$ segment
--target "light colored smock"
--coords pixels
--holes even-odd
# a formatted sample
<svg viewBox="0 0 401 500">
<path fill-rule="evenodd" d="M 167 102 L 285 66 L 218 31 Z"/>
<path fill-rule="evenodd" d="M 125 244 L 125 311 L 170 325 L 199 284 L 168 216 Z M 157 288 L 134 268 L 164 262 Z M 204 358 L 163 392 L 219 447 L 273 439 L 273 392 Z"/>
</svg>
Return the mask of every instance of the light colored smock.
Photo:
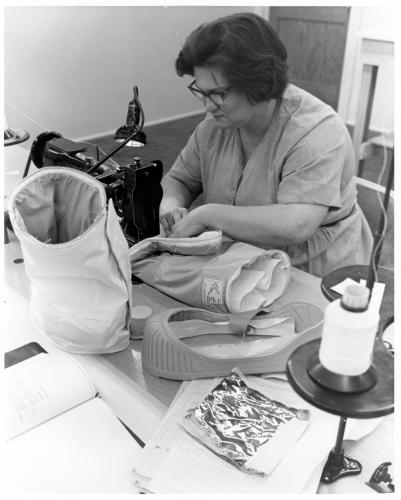
<svg viewBox="0 0 401 500">
<path fill-rule="evenodd" d="M 353 264 L 368 264 L 373 240 L 367 221 L 356 202 L 356 189 L 354 179 L 354 155 L 352 143 L 345 125 L 332 108 L 308 93 L 292 85 L 288 85 L 265 135 L 246 163 L 244 158 L 238 129 L 220 129 L 212 117 L 206 117 L 197 127 L 167 175 L 184 183 L 195 198 L 203 191 L 204 203 L 215 203 L 242 206 L 250 206 L 278 204 L 315 204 L 330 207 L 322 224 L 310 239 L 302 243 L 282 247 L 290 256 L 293 265 L 320 277 L 336 268 Z"/>
</svg>

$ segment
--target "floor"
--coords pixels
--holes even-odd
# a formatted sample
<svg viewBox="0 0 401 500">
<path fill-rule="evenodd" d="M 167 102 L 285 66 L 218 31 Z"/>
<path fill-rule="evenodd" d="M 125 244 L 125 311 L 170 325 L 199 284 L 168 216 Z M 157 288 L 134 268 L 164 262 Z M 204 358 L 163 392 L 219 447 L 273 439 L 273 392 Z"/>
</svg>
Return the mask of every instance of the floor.
<svg viewBox="0 0 401 500">
<path fill-rule="evenodd" d="M 147 137 L 147 144 L 143 147 L 134 148 L 130 147 L 124 147 L 112 158 L 118 163 L 123 164 L 131 162 L 133 158 L 138 156 L 144 159 L 151 160 L 158 160 L 162 161 L 164 169 L 164 174 L 171 167 L 190 135 L 197 125 L 202 119 L 204 115 L 200 114 L 177 120 L 155 125 L 148 127 L 144 126 L 144 131 Z M 107 153 L 117 146 L 117 143 L 113 140 L 113 136 L 106 136 L 93 139 L 93 142 L 103 149 Z"/>
<path fill-rule="evenodd" d="M 145 125 L 144 130 L 147 136 L 147 142 L 146 146 L 137 148 L 123 148 L 113 157 L 119 164 L 129 163 L 136 156 L 150 160 L 161 160 L 164 167 L 164 172 L 168 171 L 198 123 L 203 119 L 204 114 L 200 114 L 176 120 L 147 127 Z M 384 161 L 383 152 L 376 147 L 375 154 L 366 160 L 364 166 L 363 177 L 373 182 L 378 182 L 379 176 L 383 166 Z M 113 140 L 113 136 L 104 136 L 95 139 L 92 141 L 107 152 L 111 151 L 118 144 Z M 387 178 L 388 168 L 385 168 L 380 184 L 384 186 Z"/>
</svg>

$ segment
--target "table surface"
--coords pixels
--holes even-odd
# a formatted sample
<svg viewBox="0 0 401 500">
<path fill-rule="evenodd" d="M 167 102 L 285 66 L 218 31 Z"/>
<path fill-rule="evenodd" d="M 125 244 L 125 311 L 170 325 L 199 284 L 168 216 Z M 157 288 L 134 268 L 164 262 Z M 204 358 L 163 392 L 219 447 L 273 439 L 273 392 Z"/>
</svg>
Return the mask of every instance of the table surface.
<svg viewBox="0 0 401 500">
<path fill-rule="evenodd" d="M 141 356 L 142 340 L 131 341 L 129 347 L 121 352 L 105 355 L 73 355 L 85 368 L 105 400 L 119 418 L 145 442 L 150 438 L 154 430 L 160 423 L 182 382 L 163 379 L 150 375 L 142 370 Z M 62 352 L 36 331 L 28 317 L 29 283 L 24 271 L 23 263 L 18 263 L 22 256 L 20 247 L 15 235 L 10 234 L 10 243 L 4 246 L 5 277 L 6 331 L 4 350 L 10 350 L 30 341 L 37 341 L 49 352 Z M 330 485 L 321 485 L 318 493 L 355 492 L 374 492 L 363 484 L 381 461 L 391 461 L 393 449 L 392 420 L 390 415 L 372 434 L 361 440 L 361 449 L 369 458 L 362 458 L 362 463 L 369 463 L 365 479 L 354 477 L 346 478 Z M 284 295 L 273 304 L 276 309 L 295 301 L 308 301 L 323 308 L 329 303 L 320 290 L 320 279 L 291 267 L 290 282 Z M 153 312 L 159 312 L 168 308 L 181 307 L 181 303 L 144 284 L 133 285 L 133 306 L 146 305 L 152 308 Z M 358 451 L 358 440 L 354 447 Z"/>
<path fill-rule="evenodd" d="M 141 358 L 142 340 L 131 341 L 128 349 L 115 353 L 97 357 L 108 364 L 111 370 L 115 369 L 118 374 L 126 378 L 127 384 L 131 380 L 135 381 L 140 387 L 146 391 L 146 395 L 153 404 L 163 412 L 173 399 L 181 383 L 180 381 L 175 381 L 158 378 L 142 370 Z M 310 302 L 325 309 L 328 302 L 320 290 L 320 279 L 295 268 L 291 268 L 290 282 L 285 294 L 274 303 L 272 308 L 277 309 L 297 301 Z M 12 288 L 18 291 L 25 299 L 29 299 L 29 283 L 24 271 L 23 263 L 14 263 L 22 258 L 21 249 L 15 235 L 11 234 L 9 244 L 5 245 L 5 275 L 7 284 Z M 144 305 L 149 306 L 155 314 L 170 308 L 183 307 L 183 304 L 145 284 L 139 284 L 132 287 L 133 306 Z M 55 349 L 51 345 L 49 349 Z"/>
</svg>

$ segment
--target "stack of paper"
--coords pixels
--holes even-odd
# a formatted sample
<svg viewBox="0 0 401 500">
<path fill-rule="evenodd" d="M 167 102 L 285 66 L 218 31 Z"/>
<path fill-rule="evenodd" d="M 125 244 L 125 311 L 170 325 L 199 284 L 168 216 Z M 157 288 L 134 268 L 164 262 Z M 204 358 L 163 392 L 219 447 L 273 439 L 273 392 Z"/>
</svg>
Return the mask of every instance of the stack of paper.
<svg viewBox="0 0 401 500">
<path fill-rule="evenodd" d="M 294 392 L 286 380 L 281 377 L 262 378 L 256 377 L 247 377 L 247 383 L 267 396 L 290 406 L 310 409 L 311 415 L 309 425 L 290 453 L 287 454 L 269 476 L 260 478 L 248 474 L 236 468 L 213 453 L 186 433 L 179 423 L 188 409 L 197 405 L 217 384 L 222 378 L 206 379 L 184 382 L 161 424 L 143 450 L 133 470 L 135 487 L 145 492 L 160 493 L 214 494 L 235 493 L 281 493 L 286 494 L 313 493 L 317 491 L 321 471 L 329 453 L 334 445 L 339 421 L 339 417 L 328 414 L 309 405 Z M 352 439 L 351 431 L 355 421 L 349 419 L 346 430 L 348 439 Z M 372 424 L 364 427 L 366 435 L 378 423 L 376 418 Z"/>
</svg>

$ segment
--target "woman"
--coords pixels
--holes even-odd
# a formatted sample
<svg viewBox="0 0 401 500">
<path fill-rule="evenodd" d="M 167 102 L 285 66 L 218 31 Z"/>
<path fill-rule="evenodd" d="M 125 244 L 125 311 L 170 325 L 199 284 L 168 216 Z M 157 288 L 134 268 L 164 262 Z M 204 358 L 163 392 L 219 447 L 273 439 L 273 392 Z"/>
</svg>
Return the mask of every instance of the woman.
<svg viewBox="0 0 401 500">
<path fill-rule="evenodd" d="M 196 235 L 208 229 L 218 229 L 234 240 L 239 240 L 264 248 L 281 248 L 289 254 L 293 265 L 319 276 L 344 265 L 368 263 L 372 245 L 372 237 L 367 223 L 356 202 L 353 147 L 345 125 L 333 109 L 306 92 L 288 83 L 285 47 L 269 23 L 254 13 L 240 13 L 202 25 L 189 36 L 176 61 L 177 74 L 195 77 L 188 89 L 204 103 L 207 116 L 197 127 L 172 167 L 162 180 L 164 194 L 160 207 L 160 221 L 167 235 L 185 237 Z M 204 204 L 188 211 L 193 200 L 203 191 Z"/>
</svg>

